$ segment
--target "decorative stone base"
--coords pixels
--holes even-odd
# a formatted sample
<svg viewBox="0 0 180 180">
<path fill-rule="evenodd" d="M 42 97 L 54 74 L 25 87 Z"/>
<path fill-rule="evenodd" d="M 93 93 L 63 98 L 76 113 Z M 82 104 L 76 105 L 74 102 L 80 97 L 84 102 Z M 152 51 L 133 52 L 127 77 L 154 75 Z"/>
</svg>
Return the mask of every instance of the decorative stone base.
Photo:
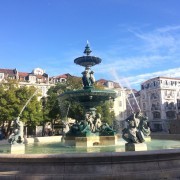
<svg viewBox="0 0 180 180">
<path fill-rule="evenodd" d="M 145 140 L 145 142 L 151 142 L 151 136 L 148 136 L 144 138 Z"/>
<path fill-rule="evenodd" d="M 137 143 L 139 144 L 133 143 L 126 143 L 125 146 L 125 151 L 147 151 L 147 145 L 144 143 Z"/>
<path fill-rule="evenodd" d="M 91 147 L 101 145 L 101 146 L 105 145 L 103 146 L 110 145 L 116 145 L 117 143 L 117 137 L 116 135 L 114 136 L 97 136 L 81 137 L 65 137 L 65 144 L 68 145 L 79 147 Z"/>
<path fill-rule="evenodd" d="M 75 137 L 64 137 L 64 144 L 70 146 L 75 146 Z"/>
<path fill-rule="evenodd" d="M 9 145 L 9 148 L 10 154 L 25 154 L 25 144 L 11 144 L 13 145 Z"/>
<path fill-rule="evenodd" d="M 97 136 L 92 136 L 90 137 L 76 137 L 75 140 L 75 146 L 78 147 L 91 147 L 95 145 L 99 145 L 100 144 L 99 137 Z"/>
<path fill-rule="evenodd" d="M 116 136 L 101 136 L 99 137 L 100 141 L 100 144 L 103 145 L 107 146 L 108 145 L 116 145 L 117 143 L 117 139 L 119 138 L 115 135 Z"/>
</svg>

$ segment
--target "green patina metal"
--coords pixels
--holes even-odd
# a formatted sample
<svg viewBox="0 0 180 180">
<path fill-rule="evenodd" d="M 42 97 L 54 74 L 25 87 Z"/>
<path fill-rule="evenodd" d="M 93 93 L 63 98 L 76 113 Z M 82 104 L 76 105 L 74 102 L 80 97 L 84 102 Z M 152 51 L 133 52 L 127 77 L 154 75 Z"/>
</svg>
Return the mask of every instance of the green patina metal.
<svg viewBox="0 0 180 180">
<path fill-rule="evenodd" d="M 84 52 L 86 56 L 79 57 L 74 60 L 74 63 L 85 67 L 85 69 L 82 73 L 83 77 L 82 76 L 83 88 L 82 90 L 68 91 L 64 93 L 59 96 L 59 100 L 61 101 L 65 100 L 77 102 L 84 106 L 86 110 L 85 119 L 80 122 L 75 122 L 77 123 L 73 124 L 66 136 L 70 136 L 81 137 L 97 135 L 104 136 L 111 136 L 115 134 L 114 130 L 110 128 L 108 124 L 103 124 L 100 119 L 100 116 L 97 115 L 95 107 L 106 101 L 113 100 L 116 98 L 116 92 L 112 90 L 98 90 L 94 88 L 95 79 L 94 77 L 94 73 L 91 69 L 92 66 L 99 64 L 102 60 L 99 58 L 94 56 L 90 56 L 91 50 L 89 46 L 89 44 L 87 44 L 85 48 Z"/>
<path fill-rule="evenodd" d="M 111 90 L 104 90 L 88 89 L 84 89 L 86 90 L 69 91 L 66 92 L 59 96 L 61 100 L 66 100 L 78 102 L 83 105 L 86 109 L 91 108 L 92 108 L 98 105 L 102 102 L 109 100 L 113 100 L 116 98 L 116 94 L 115 91 Z"/>
</svg>

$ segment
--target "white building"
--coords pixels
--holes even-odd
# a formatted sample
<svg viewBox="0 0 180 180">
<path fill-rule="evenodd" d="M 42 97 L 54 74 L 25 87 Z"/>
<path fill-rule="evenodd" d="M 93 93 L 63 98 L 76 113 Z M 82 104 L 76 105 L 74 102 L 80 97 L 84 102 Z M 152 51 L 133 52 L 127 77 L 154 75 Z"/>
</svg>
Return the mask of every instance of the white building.
<svg viewBox="0 0 180 180">
<path fill-rule="evenodd" d="M 23 86 L 33 86 L 39 89 L 41 93 L 41 96 L 47 96 L 47 92 L 50 87 L 54 85 L 54 84 L 49 83 L 49 79 L 48 74 L 44 73 L 46 72 L 40 68 L 36 68 L 30 73 L 24 72 L 20 72 L 16 69 L 0 69 L 0 83 L 5 83 L 9 79 L 13 80 L 13 79 L 18 81 L 20 87 Z"/>
<path fill-rule="evenodd" d="M 122 130 L 124 127 L 124 120 L 126 117 L 126 93 L 125 89 L 122 88 L 118 83 L 111 81 L 103 79 L 101 79 L 97 81 L 97 84 L 103 85 L 105 88 L 106 89 L 110 89 L 114 90 L 117 94 L 117 98 L 114 100 L 114 104 L 113 109 L 115 116 L 115 120 L 117 121 L 116 126 L 116 127 L 118 130 Z"/>
<path fill-rule="evenodd" d="M 140 99 L 140 103 L 142 111 L 148 116 L 150 124 L 151 129 L 155 131 L 166 131 L 166 133 L 169 129 L 169 125 L 171 121 L 177 119 L 177 117 L 180 112 L 180 79 L 175 78 L 163 77 L 155 77 L 157 78 L 150 79 L 141 84 Z"/>
</svg>

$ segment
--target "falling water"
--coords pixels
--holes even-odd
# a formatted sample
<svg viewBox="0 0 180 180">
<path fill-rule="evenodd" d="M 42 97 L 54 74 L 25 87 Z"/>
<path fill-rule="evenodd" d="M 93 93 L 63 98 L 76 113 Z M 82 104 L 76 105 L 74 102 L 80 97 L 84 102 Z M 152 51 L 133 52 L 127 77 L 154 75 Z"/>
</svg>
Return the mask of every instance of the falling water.
<svg viewBox="0 0 180 180">
<path fill-rule="evenodd" d="M 128 81 L 126 80 L 128 79 L 123 79 L 127 85 L 131 92 L 136 103 L 140 112 L 141 112 L 141 109 L 137 100 L 133 91 L 132 90 L 132 89 Z"/>
<path fill-rule="evenodd" d="M 131 89 L 130 85 L 126 79 L 123 79 L 127 85 L 130 90 L 137 105 L 139 110 L 141 111 L 140 107 L 134 93 L 132 90 L 132 87 Z M 123 90 L 124 90 L 123 86 L 121 84 L 120 79 L 117 74 L 115 70 L 113 68 L 111 71 L 117 82 L 119 83 Z M 133 112 L 134 112 L 133 108 L 128 98 L 126 97 L 128 103 L 132 111 Z"/>
<path fill-rule="evenodd" d="M 24 110 L 25 108 L 28 104 L 38 91 L 39 90 L 38 88 L 28 100 L 24 106 L 23 107 L 21 111 L 18 116 L 19 118 L 20 116 Z"/>
<path fill-rule="evenodd" d="M 66 121 L 68 116 L 70 105 L 69 103 L 66 116 Z"/>
<path fill-rule="evenodd" d="M 132 112 L 134 112 L 134 111 L 133 107 L 132 107 L 130 102 L 128 98 L 127 97 L 126 95 L 126 99 L 130 107 Z"/>
</svg>

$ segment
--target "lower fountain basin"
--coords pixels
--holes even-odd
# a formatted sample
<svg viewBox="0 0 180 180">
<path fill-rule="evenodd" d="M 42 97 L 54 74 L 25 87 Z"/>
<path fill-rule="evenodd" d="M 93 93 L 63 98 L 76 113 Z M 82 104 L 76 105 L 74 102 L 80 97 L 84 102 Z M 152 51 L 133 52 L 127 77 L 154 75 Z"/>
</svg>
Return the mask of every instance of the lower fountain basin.
<svg viewBox="0 0 180 180">
<path fill-rule="evenodd" d="M 96 146 L 89 148 L 77 148 L 69 146 L 64 146 L 60 141 L 60 137 L 58 136 L 28 138 L 29 144 L 26 144 L 26 154 L 0 154 L 0 179 L 46 179 L 85 180 L 94 179 L 101 180 L 126 179 L 145 180 L 169 179 L 167 180 L 175 179 L 173 180 L 179 179 L 180 175 L 180 135 L 152 135 L 152 141 L 147 143 L 148 151 L 129 152 L 124 152 L 124 147 L 125 141 L 119 139 L 119 144 L 116 146 Z M 7 145 L 4 142 L 0 149 L 4 148 Z M 51 143 L 42 143 L 47 142 L 48 138 L 51 139 Z M 158 137 L 163 138 L 158 140 Z M 45 137 L 46 141 L 43 141 Z M 53 142 L 54 137 L 54 144 Z"/>
<path fill-rule="evenodd" d="M 43 179 L 74 180 L 88 180 L 92 179 L 103 180 L 123 179 L 144 180 L 170 179 L 179 179 L 180 175 L 180 149 L 170 149 L 168 150 L 151 151 L 133 152 L 121 152 L 123 153 L 115 152 L 93 153 L 62 154 L 58 154 L 52 155 L 53 154 L 21 155 L 10 155 L 6 154 L 0 155 L 0 179 Z"/>
<path fill-rule="evenodd" d="M 116 152 L 120 153 L 125 152 L 125 146 L 126 142 L 122 139 L 118 137 L 116 145 L 105 145 L 94 144 L 94 146 L 90 147 L 85 147 L 79 146 L 77 147 L 69 145 L 65 145 L 62 141 L 62 136 L 48 136 L 46 137 L 42 137 L 26 138 L 25 141 L 25 154 L 54 154 L 81 153 L 96 153 L 101 152 L 99 153 L 110 152 Z M 152 135 L 152 140 L 147 139 L 147 143 L 146 141 L 148 151 L 158 150 L 179 149 L 180 149 L 180 135 L 168 135 L 163 134 L 165 135 Z M 10 144 L 5 140 L 1 141 L 0 142 L 0 154 L 10 154 L 10 152 L 8 148 Z"/>
<path fill-rule="evenodd" d="M 59 96 L 59 100 L 67 100 L 81 103 L 81 104 L 87 108 L 91 108 L 98 105 L 102 102 L 107 101 L 105 100 L 115 99 L 116 95 L 116 92 L 112 90 L 99 90 L 91 88 L 89 89 L 80 90 L 72 91 L 68 91 L 64 93 Z"/>
</svg>

